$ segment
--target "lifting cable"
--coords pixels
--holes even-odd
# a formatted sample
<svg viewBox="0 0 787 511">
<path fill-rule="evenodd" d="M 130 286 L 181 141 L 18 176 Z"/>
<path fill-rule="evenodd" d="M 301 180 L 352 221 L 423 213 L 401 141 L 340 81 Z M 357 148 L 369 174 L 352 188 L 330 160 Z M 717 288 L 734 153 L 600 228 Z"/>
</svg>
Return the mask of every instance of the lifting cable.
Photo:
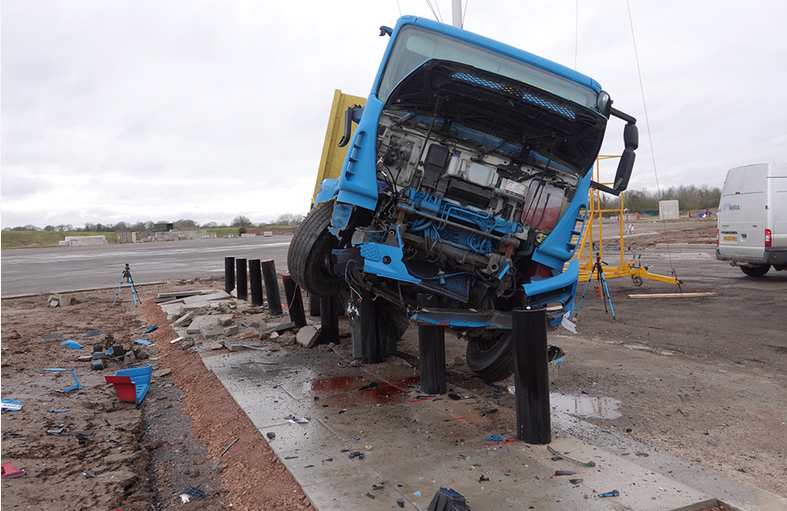
<svg viewBox="0 0 787 511">
<path fill-rule="evenodd" d="M 655 153 L 652 138 L 652 132 L 649 123 L 648 111 L 645 99 L 644 89 L 639 60 L 634 29 L 629 0 L 626 1 L 633 44 L 635 58 L 643 105 L 645 119 L 645 123 L 647 130 L 650 149 L 659 200 L 661 200 L 661 192 L 657 170 Z M 677 280 L 675 269 L 671 259 L 670 237 L 670 233 L 666 223 L 666 219 L 662 219 L 667 247 L 668 261 L 673 274 Z"/>
</svg>

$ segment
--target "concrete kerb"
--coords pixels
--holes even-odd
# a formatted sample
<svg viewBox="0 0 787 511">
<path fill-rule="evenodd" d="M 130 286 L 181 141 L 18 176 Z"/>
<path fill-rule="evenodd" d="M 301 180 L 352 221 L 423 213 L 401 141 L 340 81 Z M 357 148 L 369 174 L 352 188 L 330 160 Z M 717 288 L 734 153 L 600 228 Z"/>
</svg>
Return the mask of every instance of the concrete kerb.
<svg viewBox="0 0 787 511">
<path fill-rule="evenodd" d="M 2 296 L 0 299 L 5 300 L 27 298 L 44 295 L 65 294 L 88 292 L 92 291 L 115 290 L 119 287 L 117 286 L 103 286 L 105 287 L 87 288 L 81 288 L 69 290 L 57 291 L 49 291 L 7 296 Z M 135 287 L 139 287 L 157 285 L 168 284 L 174 281 L 164 280 L 162 281 L 158 281 L 142 283 L 134 283 Z M 209 276 L 208 278 L 213 278 L 213 276 Z M 124 284 L 129 285 L 124 282 Z"/>
</svg>

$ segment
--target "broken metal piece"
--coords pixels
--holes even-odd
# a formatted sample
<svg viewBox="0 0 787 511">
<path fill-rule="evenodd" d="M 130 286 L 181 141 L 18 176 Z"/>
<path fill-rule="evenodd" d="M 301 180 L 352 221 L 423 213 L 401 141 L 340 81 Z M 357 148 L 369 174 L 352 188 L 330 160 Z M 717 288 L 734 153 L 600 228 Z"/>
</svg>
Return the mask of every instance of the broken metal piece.
<svg viewBox="0 0 787 511">
<path fill-rule="evenodd" d="M 239 437 L 234 440 L 224 449 L 220 455 L 220 457 L 224 455 L 240 438 L 241 437 Z"/>
<path fill-rule="evenodd" d="M 546 446 L 550 453 L 572 463 L 576 464 L 583 467 L 594 467 L 596 466 L 595 462 L 591 461 L 586 463 L 581 462 L 571 458 L 561 453 L 555 449 L 550 446 Z"/>
</svg>

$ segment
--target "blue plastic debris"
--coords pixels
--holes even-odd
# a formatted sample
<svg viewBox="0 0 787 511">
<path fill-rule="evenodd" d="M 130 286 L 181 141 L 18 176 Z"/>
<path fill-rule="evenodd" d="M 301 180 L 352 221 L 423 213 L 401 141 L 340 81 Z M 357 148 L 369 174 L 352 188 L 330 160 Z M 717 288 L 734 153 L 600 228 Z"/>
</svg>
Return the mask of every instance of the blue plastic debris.
<svg viewBox="0 0 787 511">
<path fill-rule="evenodd" d="M 20 410 L 24 405 L 19 401 L 8 398 L 2 400 L 1 405 L 2 409 L 6 410 L 15 411 Z"/>
<path fill-rule="evenodd" d="M 62 343 L 61 342 L 61 346 L 66 346 L 67 349 L 80 349 L 84 347 L 80 344 L 72 340 L 68 340 Z"/>
<path fill-rule="evenodd" d="M 97 336 L 101 334 L 101 332 L 95 332 L 87 334 L 86 334 L 81 337 L 85 338 L 90 337 Z"/>
<path fill-rule="evenodd" d="M 145 330 L 143 333 L 150 333 L 154 331 L 158 328 L 157 324 L 155 325 L 154 325 Z"/>
<path fill-rule="evenodd" d="M 76 389 L 81 389 L 83 388 L 76 376 L 73 367 L 70 371 L 71 374 L 76 383 L 77 384 L 59 392 L 66 393 Z"/>
<path fill-rule="evenodd" d="M 148 345 L 152 344 L 151 341 L 142 339 L 137 339 L 139 340 L 135 340 L 134 342 L 139 344 Z"/>
<path fill-rule="evenodd" d="M 64 368 L 45 368 L 42 370 L 47 371 L 52 371 L 57 372 L 62 371 L 66 371 L 66 369 Z"/>
<path fill-rule="evenodd" d="M 488 442 L 502 442 L 506 440 L 505 437 L 502 437 L 498 435 L 493 435 L 486 438 L 487 443 Z"/>
<path fill-rule="evenodd" d="M 119 400 L 123 402 L 131 402 L 136 404 L 140 404 L 146 395 L 150 386 L 152 377 L 152 365 L 148 366 L 117 371 L 114 376 L 105 376 L 106 383 L 112 383 L 118 395 Z"/>
<path fill-rule="evenodd" d="M 601 494 L 599 494 L 600 499 L 601 498 L 606 497 L 615 497 L 619 496 L 619 492 L 617 490 L 613 490 L 613 491 Z"/>
</svg>

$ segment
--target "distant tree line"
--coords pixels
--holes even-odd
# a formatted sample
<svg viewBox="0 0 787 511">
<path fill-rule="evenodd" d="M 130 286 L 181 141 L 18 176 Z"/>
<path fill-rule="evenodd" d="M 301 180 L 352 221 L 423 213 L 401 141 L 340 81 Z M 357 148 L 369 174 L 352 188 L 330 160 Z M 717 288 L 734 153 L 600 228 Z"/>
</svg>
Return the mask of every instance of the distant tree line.
<svg viewBox="0 0 787 511">
<path fill-rule="evenodd" d="M 680 210 L 704 210 L 718 207 L 721 196 L 721 190 L 717 187 L 710 187 L 706 185 L 698 187 L 694 185 L 673 186 L 661 191 L 648 191 L 647 189 L 631 190 L 624 192 L 624 208 L 630 212 L 658 211 L 660 200 L 678 200 Z M 601 194 L 601 209 L 614 209 L 620 207 L 620 198 L 605 194 Z"/>
<path fill-rule="evenodd" d="M 66 232 L 107 232 L 126 231 L 139 232 L 152 230 L 155 224 L 168 223 L 167 221 L 154 222 L 150 221 L 146 222 L 127 223 L 122 221 L 117 223 L 87 223 L 82 227 L 76 227 L 71 224 L 48 225 L 42 228 L 31 224 L 2 229 L 5 231 L 43 231 Z M 305 219 L 303 215 L 287 213 L 281 215 L 273 222 L 255 224 L 247 217 L 243 215 L 237 215 L 229 225 L 225 223 L 209 222 L 201 225 L 192 219 L 181 219 L 173 222 L 174 229 L 179 230 L 223 228 L 233 227 L 254 228 L 261 228 L 273 226 L 297 226 Z"/>
</svg>

